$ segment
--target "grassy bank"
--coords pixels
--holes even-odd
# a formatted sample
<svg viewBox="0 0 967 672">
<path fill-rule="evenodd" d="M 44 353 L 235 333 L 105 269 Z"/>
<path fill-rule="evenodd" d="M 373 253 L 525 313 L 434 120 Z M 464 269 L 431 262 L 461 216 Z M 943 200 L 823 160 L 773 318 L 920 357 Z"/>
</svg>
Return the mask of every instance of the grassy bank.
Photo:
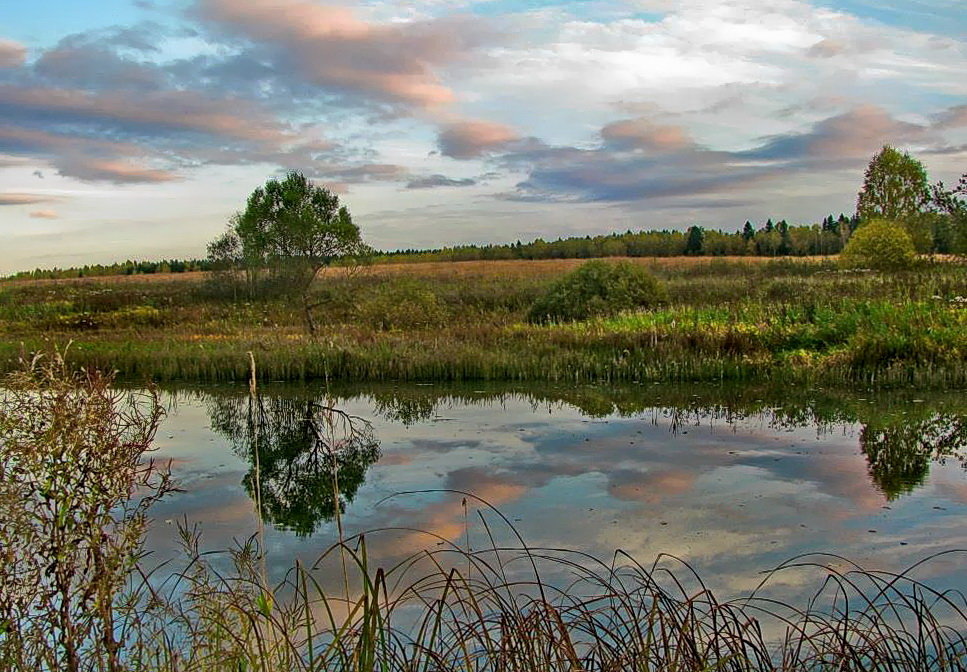
<svg viewBox="0 0 967 672">
<path fill-rule="evenodd" d="M 375 266 L 352 278 L 335 269 L 317 282 L 322 330 L 313 338 L 305 333 L 297 300 L 245 301 L 199 275 L 60 281 L 9 282 L 0 284 L 0 367 L 12 368 L 21 345 L 35 350 L 46 341 L 74 341 L 68 356 L 73 364 L 115 368 L 125 378 L 199 381 L 244 380 L 248 365 L 247 350 L 256 353 L 264 379 L 467 380 L 629 381 L 742 380 L 951 387 L 967 385 L 967 285 L 967 266 L 953 262 L 924 262 L 917 270 L 896 274 L 841 271 L 827 260 L 637 259 L 665 282 L 670 300 L 658 309 L 569 324 L 533 325 L 524 320 L 529 307 L 553 281 L 582 262 L 578 260 L 473 262 Z"/>
</svg>

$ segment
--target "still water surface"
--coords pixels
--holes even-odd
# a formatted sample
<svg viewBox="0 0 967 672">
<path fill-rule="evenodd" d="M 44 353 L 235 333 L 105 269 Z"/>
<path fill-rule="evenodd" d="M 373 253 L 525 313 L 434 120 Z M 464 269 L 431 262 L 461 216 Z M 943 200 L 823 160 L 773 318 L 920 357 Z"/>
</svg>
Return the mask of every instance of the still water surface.
<svg viewBox="0 0 967 672">
<path fill-rule="evenodd" d="M 309 563 L 338 538 L 335 514 L 339 505 L 345 535 L 386 528 L 406 528 L 368 536 L 371 556 L 383 563 L 447 542 L 474 549 L 490 543 L 478 513 L 483 511 L 500 541 L 511 537 L 505 525 L 467 492 L 501 511 L 530 545 L 580 550 L 605 559 L 619 548 L 647 565 L 664 552 L 686 561 L 722 596 L 742 595 L 756 586 L 765 571 L 798 554 L 832 552 L 873 570 L 899 571 L 934 553 L 967 547 L 967 406 L 962 393 L 918 394 L 811 390 L 796 394 L 768 389 L 666 386 L 514 388 L 486 386 L 409 385 L 324 391 L 321 387 L 266 386 L 254 402 L 243 387 L 176 390 L 167 397 L 171 409 L 158 434 L 156 457 L 169 459 L 181 491 L 157 507 L 148 545 L 158 560 L 177 555 L 175 526 L 182 518 L 201 526 L 204 548 L 223 549 L 255 533 L 255 457 L 257 453 L 270 572 L 279 577 L 297 558 Z M 949 554 L 918 568 L 917 577 L 939 587 L 967 590 L 967 554 Z M 334 464 L 341 494 L 332 493 Z"/>
</svg>

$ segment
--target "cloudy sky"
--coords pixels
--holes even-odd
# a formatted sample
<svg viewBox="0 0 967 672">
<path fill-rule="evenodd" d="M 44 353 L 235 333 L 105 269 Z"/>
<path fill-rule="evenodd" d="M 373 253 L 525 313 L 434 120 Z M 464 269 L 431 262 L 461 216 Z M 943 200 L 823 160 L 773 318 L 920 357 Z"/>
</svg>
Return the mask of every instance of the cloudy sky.
<svg viewBox="0 0 967 672">
<path fill-rule="evenodd" d="M 644 228 L 682 228 L 693 223 L 733 230 L 768 217 L 813 223 L 829 213 L 852 212 L 864 166 L 884 142 L 902 147 L 924 162 L 933 180 L 953 181 L 967 169 L 967 17 L 960 0 L 583 0 L 344 0 L 48 0 L 4 4 L 0 44 L 0 272 L 135 258 L 199 257 L 256 185 L 285 170 L 298 169 L 341 193 L 369 243 L 384 249 L 517 240 Z"/>
</svg>

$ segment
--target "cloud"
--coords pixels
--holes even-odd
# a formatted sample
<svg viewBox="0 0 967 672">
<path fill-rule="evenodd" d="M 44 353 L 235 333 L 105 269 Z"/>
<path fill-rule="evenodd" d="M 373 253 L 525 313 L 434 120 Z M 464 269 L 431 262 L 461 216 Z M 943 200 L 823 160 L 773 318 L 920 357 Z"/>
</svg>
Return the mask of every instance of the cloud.
<svg viewBox="0 0 967 672">
<path fill-rule="evenodd" d="M 105 160 L 85 158 L 71 158 L 59 160 L 59 174 L 70 176 L 89 181 L 106 181 L 119 184 L 124 183 L 155 183 L 168 182 L 180 179 L 178 175 L 168 170 L 147 167 L 129 162 L 118 160 Z"/>
<path fill-rule="evenodd" d="M 689 470 L 669 467 L 650 472 L 641 472 L 630 470 L 618 470 L 609 475 L 608 492 L 612 497 L 626 501 L 635 501 L 656 504 L 667 498 L 684 495 L 691 491 L 695 486 L 697 475 L 696 470 Z"/>
<path fill-rule="evenodd" d="M 492 122 L 475 120 L 469 120 L 452 123 L 444 127 L 438 135 L 438 143 L 441 153 L 445 156 L 458 159 L 466 159 L 475 158 L 489 151 L 493 151 L 519 138 L 517 133 L 508 126 Z"/>
<path fill-rule="evenodd" d="M 75 45 L 63 44 L 43 52 L 33 65 L 35 73 L 48 81 L 68 84 L 73 87 L 91 87 L 97 89 L 155 90 L 164 86 L 165 74 L 157 65 L 139 63 L 127 58 L 123 58 L 102 44 L 87 44 Z"/>
<path fill-rule="evenodd" d="M 831 38 L 825 38 L 811 46 L 807 52 L 809 56 L 820 58 L 831 58 L 844 53 L 847 49 L 846 44 L 839 40 Z"/>
<path fill-rule="evenodd" d="M 360 98 L 365 102 L 387 103 L 408 108 L 429 109 L 452 103 L 457 96 L 441 80 L 437 69 L 465 58 L 479 45 L 487 32 L 479 20 L 452 18 L 391 24 L 369 23 L 358 18 L 346 7 L 324 6 L 302 0 L 253 0 L 243 3 L 230 0 L 199 0 L 193 12 L 219 32 L 244 39 L 257 48 L 265 49 L 276 75 L 285 78 L 297 77 L 320 88 Z"/>
<path fill-rule="evenodd" d="M 603 127 L 600 134 L 606 143 L 620 149 L 640 149 L 658 152 L 678 151 L 693 145 L 692 141 L 685 130 L 679 126 L 655 124 L 644 117 L 613 122 Z"/>
<path fill-rule="evenodd" d="M 46 203 L 56 199 L 49 196 L 39 194 L 19 193 L 9 193 L 0 193 L 0 206 L 21 205 L 28 205 Z"/>
<path fill-rule="evenodd" d="M 952 107 L 937 114 L 933 126 L 938 129 L 957 128 L 967 126 L 967 104 Z"/>
<path fill-rule="evenodd" d="M 881 108 L 862 104 L 844 113 L 821 120 L 805 131 L 761 138 L 759 145 L 745 150 L 726 151 L 709 149 L 693 144 L 681 130 L 675 127 L 654 125 L 644 119 L 624 120 L 606 125 L 600 133 L 606 144 L 598 148 L 550 147 L 536 142 L 527 151 L 511 152 L 502 159 L 509 165 L 531 165 L 528 177 L 517 185 L 517 191 L 501 196 L 511 200 L 556 202 L 581 201 L 630 202 L 664 198 L 663 207 L 701 206 L 695 197 L 704 197 L 709 203 L 722 202 L 721 196 L 805 171 L 817 172 L 860 167 L 884 144 L 903 145 L 930 140 L 932 131 L 930 127 L 898 121 Z M 710 193 L 720 197 L 709 199 Z"/>
<path fill-rule="evenodd" d="M 29 215 L 30 218 L 41 219 L 58 219 L 59 215 L 56 211 L 47 209 L 45 210 L 39 210 L 30 212 Z"/>
<path fill-rule="evenodd" d="M 406 186 L 407 189 L 428 189 L 442 187 L 454 187 L 473 186 L 478 182 L 471 178 L 462 178 L 458 179 L 450 178 L 439 174 L 435 174 L 430 176 L 412 179 Z"/>
<path fill-rule="evenodd" d="M 4 39 L 0 39 L 0 68 L 11 68 L 21 66 L 25 62 L 27 51 L 24 46 L 16 42 Z"/>
<path fill-rule="evenodd" d="M 408 175 L 408 170 L 403 166 L 392 164 L 382 164 L 368 163 L 355 166 L 351 165 L 319 169 L 313 175 L 321 179 L 334 180 L 351 183 L 393 181 L 405 180 Z"/>
<path fill-rule="evenodd" d="M 191 131 L 235 139 L 262 142 L 279 142 L 289 138 L 280 123 L 258 110 L 256 105 L 248 101 L 210 98 L 198 92 L 173 90 L 147 93 L 138 97 L 124 93 L 95 93 L 83 90 L 0 85 L 0 118 L 27 123 L 45 122 L 48 127 L 52 124 L 77 125 L 82 124 L 103 128 L 123 130 L 136 134 L 160 135 L 172 131 Z"/>
<path fill-rule="evenodd" d="M 65 177 L 119 183 L 168 181 L 204 165 L 270 164 L 280 169 L 296 169 L 333 182 L 334 189 L 357 183 L 413 180 L 408 168 L 378 158 L 378 153 L 363 146 L 343 147 L 320 135 L 334 125 L 352 128 L 359 118 L 343 117 L 334 102 L 377 107 L 383 122 L 391 120 L 384 112 L 425 111 L 453 100 L 452 92 L 440 82 L 436 68 L 466 59 L 480 38 L 462 18 L 383 24 L 364 21 L 345 8 L 320 6 L 299 0 L 260 0 L 243 4 L 214 0 L 197 2 L 195 16 L 205 18 L 211 47 L 187 58 L 164 62 L 151 52 L 167 31 L 151 25 L 93 31 L 65 37 L 15 76 L 0 77 L 0 149 L 48 161 Z M 366 143 L 365 134 L 353 133 L 352 141 Z M 444 186 L 431 182 L 414 182 L 414 187 Z"/>
<path fill-rule="evenodd" d="M 118 183 L 147 182 L 163 182 L 177 179 L 177 175 L 170 171 L 142 166 L 135 161 L 145 161 L 145 152 L 137 144 L 59 134 L 10 126 L 0 126 L 0 152 L 26 154 L 41 158 L 52 163 L 58 170 L 59 174 L 84 180 L 103 181 Z"/>
<path fill-rule="evenodd" d="M 883 109 L 872 105 L 860 105 L 842 114 L 833 116 L 818 123 L 808 132 L 771 137 L 762 147 L 743 153 L 749 157 L 789 161 L 830 163 L 848 160 L 853 166 L 858 161 L 865 161 L 885 144 L 901 145 L 923 139 L 927 131 L 925 127 L 896 120 Z"/>
</svg>

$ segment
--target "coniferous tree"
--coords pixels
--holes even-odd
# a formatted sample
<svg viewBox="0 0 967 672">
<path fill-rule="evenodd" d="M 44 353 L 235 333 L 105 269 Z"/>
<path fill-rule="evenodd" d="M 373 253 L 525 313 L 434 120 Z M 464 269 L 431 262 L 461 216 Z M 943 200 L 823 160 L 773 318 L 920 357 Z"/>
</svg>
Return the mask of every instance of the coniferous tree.
<svg viewBox="0 0 967 672">
<path fill-rule="evenodd" d="M 704 239 L 704 230 L 698 226 L 693 226 L 688 229 L 686 236 L 686 243 L 684 251 L 686 255 L 700 255 L 703 253 Z"/>
<path fill-rule="evenodd" d="M 743 239 L 747 242 L 753 239 L 755 235 L 755 229 L 751 222 L 747 220 L 743 228 L 742 235 Z"/>
</svg>

